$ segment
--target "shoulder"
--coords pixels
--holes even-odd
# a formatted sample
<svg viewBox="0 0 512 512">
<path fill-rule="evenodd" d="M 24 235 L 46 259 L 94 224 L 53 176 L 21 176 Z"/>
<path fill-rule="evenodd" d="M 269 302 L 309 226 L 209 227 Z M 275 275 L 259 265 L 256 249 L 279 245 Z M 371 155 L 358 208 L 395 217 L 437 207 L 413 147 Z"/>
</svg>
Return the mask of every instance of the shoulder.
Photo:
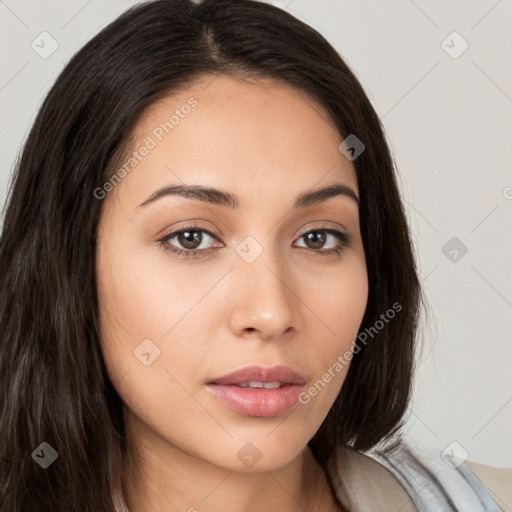
<svg viewBox="0 0 512 512">
<path fill-rule="evenodd" d="M 487 490 L 502 510 L 512 510 L 512 468 L 499 468 L 490 466 L 467 460 L 465 463 Z"/>
<path fill-rule="evenodd" d="M 397 442 L 375 448 L 364 453 L 347 446 L 337 448 L 330 460 L 329 472 L 335 489 L 343 505 L 352 510 L 367 510 L 380 500 L 387 504 L 385 510 L 395 510 L 400 509 L 404 511 L 427 510 L 455 510 L 498 512 L 509 509 L 509 497 L 511 485 L 510 471 L 472 463 L 466 464 L 461 461 L 443 459 L 442 451 L 432 446 L 420 446 L 409 440 L 401 439 Z M 493 486 L 497 489 L 491 492 Z M 471 471 L 476 468 L 475 474 Z"/>
<path fill-rule="evenodd" d="M 457 454 L 452 451 L 448 452 L 432 445 L 421 444 L 410 439 L 403 438 L 388 448 L 382 448 L 374 451 L 371 455 L 391 470 L 397 477 L 412 497 L 418 509 L 422 510 L 429 507 L 441 510 L 455 510 L 495 512 L 501 511 L 497 502 L 471 470 Z"/>
<path fill-rule="evenodd" d="M 379 502 L 379 511 L 384 512 L 400 510 L 404 512 L 416 512 L 417 510 L 407 492 L 392 472 L 386 467 L 367 455 L 348 446 L 339 446 L 329 461 L 327 469 L 335 491 L 343 507 L 354 512 L 375 509 L 375 504 Z"/>
</svg>

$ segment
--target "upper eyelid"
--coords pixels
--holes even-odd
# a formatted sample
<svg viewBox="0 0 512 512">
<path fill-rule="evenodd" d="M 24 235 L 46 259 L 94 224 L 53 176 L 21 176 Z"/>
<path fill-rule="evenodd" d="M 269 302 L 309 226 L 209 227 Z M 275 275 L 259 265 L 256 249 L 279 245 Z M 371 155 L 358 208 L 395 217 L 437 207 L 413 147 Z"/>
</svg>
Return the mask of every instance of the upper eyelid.
<svg viewBox="0 0 512 512">
<path fill-rule="evenodd" d="M 215 233 L 214 229 L 207 228 L 200 225 L 186 225 L 182 227 L 177 228 L 171 231 L 167 234 L 162 236 L 162 238 L 167 238 L 172 235 L 175 235 L 181 232 L 189 230 L 205 231 L 212 236 L 218 237 L 222 235 Z M 348 230 L 342 226 L 331 221 L 322 221 L 327 223 L 319 226 L 309 227 L 303 230 L 299 236 L 299 237 L 312 231 L 316 231 L 327 230 L 331 229 L 336 231 L 340 231 L 348 234 Z"/>
<path fill-rule="evenodd" d="M 328 221 L 322 221 L 326 224 L 310 227 L 301 232 L 300 237 L 312 231 L 329 231 L 327 230 L 337 231 L 348 235 L 348 230 L 345 228 L 335 223 Z"/>
<path fill-rule="evenodd" d="M 201 231 L 205 232 L 210 236 L 217 238 L 220 237 L 214 231 L 200 226 L 186 226 L 176 229 L 175 229 L 167 234 L 162 236 L 160 240 L 167 240 L 173 237 L 182 232 L 187 231 Z"/>
</svg>

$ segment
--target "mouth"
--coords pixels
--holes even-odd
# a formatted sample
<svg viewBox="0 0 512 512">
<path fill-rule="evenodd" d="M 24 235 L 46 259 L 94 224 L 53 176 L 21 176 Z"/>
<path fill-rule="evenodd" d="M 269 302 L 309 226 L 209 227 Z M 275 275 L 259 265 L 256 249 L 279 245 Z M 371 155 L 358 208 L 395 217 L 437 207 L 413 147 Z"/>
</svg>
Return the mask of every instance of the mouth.
<svg viewBox="0 0 512 512">
<path fill-rule="evenodd" d="M 306 379 L 300 374 L 285 366 L 276 366 L 271 368 L 255 367 L 245 368 L 213 380 L 207 383 L 207 389 L 228 408 L 242 415 L 261 418 L 278 416 L 291 408 L 297 403 L 298 398 L 306 383 Z"/>
<path fill-rule="evenodd" d="M 284 386 L 289 385 L 288 383 L 284 383 L 277 381 L 265 382 L 251 381 L 240 383 L 236 386 L 254 389 L 263 389 L 261 388 L 270 389 L 278 389 Z"/>
</svg>

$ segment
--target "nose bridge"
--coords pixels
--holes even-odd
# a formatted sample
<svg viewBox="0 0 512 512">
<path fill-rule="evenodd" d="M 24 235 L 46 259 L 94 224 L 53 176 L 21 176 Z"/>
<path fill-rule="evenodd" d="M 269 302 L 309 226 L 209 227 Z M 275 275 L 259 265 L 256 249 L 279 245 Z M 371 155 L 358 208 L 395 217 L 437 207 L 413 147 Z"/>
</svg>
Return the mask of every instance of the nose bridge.
<svg viewBox="0 0 512 512">
<path fill-rule="evenodd" d="M 272 242 L 273 238 L 271 234 L 257 237 L 247 236 L 236 248 L 235 271 L 237 287 L 234 316 L 237 330 L 250 328 L 260 330 L 263 337 L 272 337 L 277 336 L 291 325 L 293 310 L 293 302 L 292 283 L 287 282 L 290 278 L 283 261 L 279 256 L 278 248 Z"/>
</svg>

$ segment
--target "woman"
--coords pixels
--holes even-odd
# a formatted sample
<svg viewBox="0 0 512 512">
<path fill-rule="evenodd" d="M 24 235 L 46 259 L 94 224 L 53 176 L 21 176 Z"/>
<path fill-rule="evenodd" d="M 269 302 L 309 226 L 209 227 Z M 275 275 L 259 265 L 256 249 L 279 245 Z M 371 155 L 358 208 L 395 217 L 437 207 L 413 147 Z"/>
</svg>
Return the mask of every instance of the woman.
<svg viewBox="0 0 512 512">
<path fill-rule="evenodd" d="M 465 463 L 435 467 L 436 461 L 400 441 L 399 429 L 410 398 L 421 291 L 406 220 L 388 148 L 377 116 L 357 80 L 334 49 L 314 30 L 278 8 L 252 1 L 208 0 L 196 5 L 188 0 L 157 0 L 129 10 L 93 38 L 67 65 L 45 100 L 23 150 L 8 201 L 0 249 L 1 374 L 3 383 L 0 500 L 4 511 L 190 511 L 500 510 Z"/>
</svg>

